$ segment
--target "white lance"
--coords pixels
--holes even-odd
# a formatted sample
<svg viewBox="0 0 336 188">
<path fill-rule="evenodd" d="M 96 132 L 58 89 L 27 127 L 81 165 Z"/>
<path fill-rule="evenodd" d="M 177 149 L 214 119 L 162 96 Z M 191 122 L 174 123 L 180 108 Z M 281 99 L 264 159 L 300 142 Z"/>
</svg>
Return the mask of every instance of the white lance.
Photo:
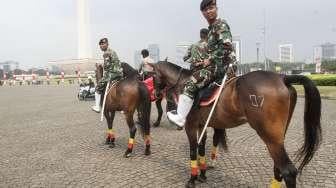
<svg viewBox="0 0 336 188">
<path fill-rule="evenodd" d="M 199 145 L 201 141 L 203 136 L 204 136 L 206 130 L 213 114 L 215 108 L 217 104 L 222 91 L 225 85 L 225 82 L 227 78 L 228 73 L 227 75 L 227 71 L 228 72 L 231 67 L 232 69 L 232 64 L 229 64 L 229 66 L 222 81 L 222 83 L 220 87 L 219 92 L 216 98 L 209 115 L 207 119 L 206 123 L 200 136 L 198 142 Z"/>
<path fill-rule="evenodd" d="M 101 117 L 100 121 L 102 122 L 104 117 L 104 113 L 105 107 L 106 98 L 109 88 L 110 82 L 108 82 L 106 87 L 105 90 L 103 102 L 102 107 L 101 113 Z"/>
</svg>

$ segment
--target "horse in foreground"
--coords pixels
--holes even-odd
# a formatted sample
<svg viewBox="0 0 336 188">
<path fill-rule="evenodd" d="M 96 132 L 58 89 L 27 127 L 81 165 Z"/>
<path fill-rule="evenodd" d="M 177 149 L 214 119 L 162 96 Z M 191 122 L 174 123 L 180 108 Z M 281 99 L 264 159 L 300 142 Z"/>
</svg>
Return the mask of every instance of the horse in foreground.
<svg viewBox="0 0 336 188">
<path fill-rule="evenodd" d="M 280 75 L 272 72 L 260 71 L 255 71 L 232 79 L 225 83 L 225 87 L 219 95 L 219 100 L 209 124 L 214 130 L 213 148 L 212 150 L 211 159 L 216 160 L 217 146 L 220 142 L 226 146 L 225 129 L 237 127 L 247 122 L 254 129 L 266 145 L 271 156 L 274 162 L 274 176 L 273 185 L 278 185 L 283 179 L 288 188 L 292 188 L 296 187 L 296 177 L 311 160 L 318 148 L 322 138 L 320 121 L 321 115 L 321 100 L 319 92 L 311 80 L 304 76 L 298 75 Z M 199 145 L 197 139 L 202 131 L 212 106 L 208 101 L 200 104 L 196 102 L 190 112 L 186 120 L 185 129 L 190 144 L 191 172 L 191 177 L 185 187 L 195 187 L 195 180 L 206 181 L 206 172 L 207 168 L 206 164 L 205 155 L 206 133 Z M 297 159 L 301 162 L 298 169 L 294 165 L 287 153 L 284 144 L 285 137 L 297 100 L 297 94 L 292 84 L 299 84 L 304 86 L 305 92 L 304 133 L 304 143 L 297 155 Z M 174 64 L 164 61 L 152 65 L 156 74 L 156 80 L 161 88 L 169 87 L 174 89 L 176 95 L 180 94 L 186 80 L 191 74 L 189 70 L 184 70 L 180 67 Z M 200 176 L 198 172 L 200 166 Z"/>
<path fill-rule="evenodd" d="M 110 145 L 112 149 L 115 145 L 115 136 L 113 132 L 113 122 L 115 115 L 115 111 L 123 111 L 129 128 L 129 132 L 130 136 L 128 142 L 128 146 L 126 151 L 123 157 L 130 157 L 133 149 L 135 136 L 137 129 L 133 117 L 134 112 L 137 111 L 138 113 L 138 122 L 140 125 L 139 127 L 145 142 L 145 155 L 151 155 L 150 146 L 150 116 L 151 104 L 148 91 L 146 87 L 142 82 L 138 80 L 136 72 L 127 72 L 126 77 L 116 82 L 110 83 L 110 88 L 107 89 L 105 107 L 103 112 L 105 117 L 107 121 L 108 128 L 108 132 L 106 140 L 106 144 Z M 103 75 L 103 69 L 102 65 L 96 64 L 96 81 L 100 80 Z M 104 93 L 100 96 L 104 97 Z"/>
</svg>

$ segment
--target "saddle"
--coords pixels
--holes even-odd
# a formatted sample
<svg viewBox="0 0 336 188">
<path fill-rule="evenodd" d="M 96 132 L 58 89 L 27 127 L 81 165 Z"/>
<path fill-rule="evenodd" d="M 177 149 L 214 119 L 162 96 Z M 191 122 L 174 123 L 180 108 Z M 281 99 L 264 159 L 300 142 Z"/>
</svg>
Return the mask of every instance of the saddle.
<svg viewBox="0 0 336 188">
<path fill-rule="evenodd" d="M 195 99 L 194 105 L 201 107 L 209 106 L 210 105 L 215 101 L 217 96 L 219 95 L 221 83 L 221 79 L 220 81 L 217 80 L 208 85 L 210 86 L 201 89 Z M 236 78 L 235 76 L 231 76 L 226 80 L 226 84 L 227 84 Z"/>
<path fill-rule="evenodd" d="M 211 104 L 215 101 L 217 95 L 219 94 L 220 84 L 216 83 L 218 82 L 214 82 L 209 85 L 209 86 L 204 88 L 199 91 L 197 96 L 195 98 L 194 105 L 199 106 L 201 107 L 210 105 Z"/>
</svg>

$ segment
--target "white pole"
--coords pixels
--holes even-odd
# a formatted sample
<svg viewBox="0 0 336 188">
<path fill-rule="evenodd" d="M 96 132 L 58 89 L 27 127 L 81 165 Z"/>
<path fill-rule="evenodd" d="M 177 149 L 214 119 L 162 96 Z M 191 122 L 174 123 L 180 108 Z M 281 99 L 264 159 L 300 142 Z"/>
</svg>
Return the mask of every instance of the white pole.
<svg viewBox="0 0 336 188">
<path fill-rule="evenodd" d="M 229 66 L 222 81 L 222 84 L 221 84 L 219 92 L 213 105 L 207 120 L 202 132 L 199 138 L 198 143 L 199 145 L 201 141 L 207 128 L 213 114 L 215 108 L 217 104 L 222 91 L 225 85 L 225 82 L 227 78 L 227 72 L 228 72 L 231 67 L 232 69 L 232 64 L 229 64 Z"/>
<path fill-rule="evenodd" d="M 105 105 L 107 93 L 109 89 L 110 82 L 108 82 L 105 90 L 103 102 L 101 113 L 101 118 L 100 120 L 102 123 L 104 116 Z"/>
<path fill-rule="evenodd" d="M 91 58 L 90 37 L 90 30 L 89 11 L 89 0 L 77 0 L 77 14 L 78 42 L 78 59 L 82 59 Z"/>
</svg>

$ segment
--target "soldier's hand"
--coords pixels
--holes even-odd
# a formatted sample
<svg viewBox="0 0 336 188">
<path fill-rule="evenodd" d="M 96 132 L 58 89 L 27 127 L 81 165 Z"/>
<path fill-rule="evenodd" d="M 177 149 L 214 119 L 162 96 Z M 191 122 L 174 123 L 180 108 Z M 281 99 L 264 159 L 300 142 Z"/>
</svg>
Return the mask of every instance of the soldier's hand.
<svg viewBox="0 0 336 188">
<path fill-rule="evenodd" d="M 105 53 L 103 54 L 103 58 L 108 58 L 109 56 L 109 54 Z"/>
<path fill-rule="evenodd" d="M 203 62 L 203 65 L 206 66 L 210 65 L 210 60 L 209 59 L 205 59 Z"/>
<path fill-rule="evenodd" d="M 196 67 L 197 67 L 204 64 L 202 63 L 204 62 L 198 62 L 193 65 Z"/>
</svg>

